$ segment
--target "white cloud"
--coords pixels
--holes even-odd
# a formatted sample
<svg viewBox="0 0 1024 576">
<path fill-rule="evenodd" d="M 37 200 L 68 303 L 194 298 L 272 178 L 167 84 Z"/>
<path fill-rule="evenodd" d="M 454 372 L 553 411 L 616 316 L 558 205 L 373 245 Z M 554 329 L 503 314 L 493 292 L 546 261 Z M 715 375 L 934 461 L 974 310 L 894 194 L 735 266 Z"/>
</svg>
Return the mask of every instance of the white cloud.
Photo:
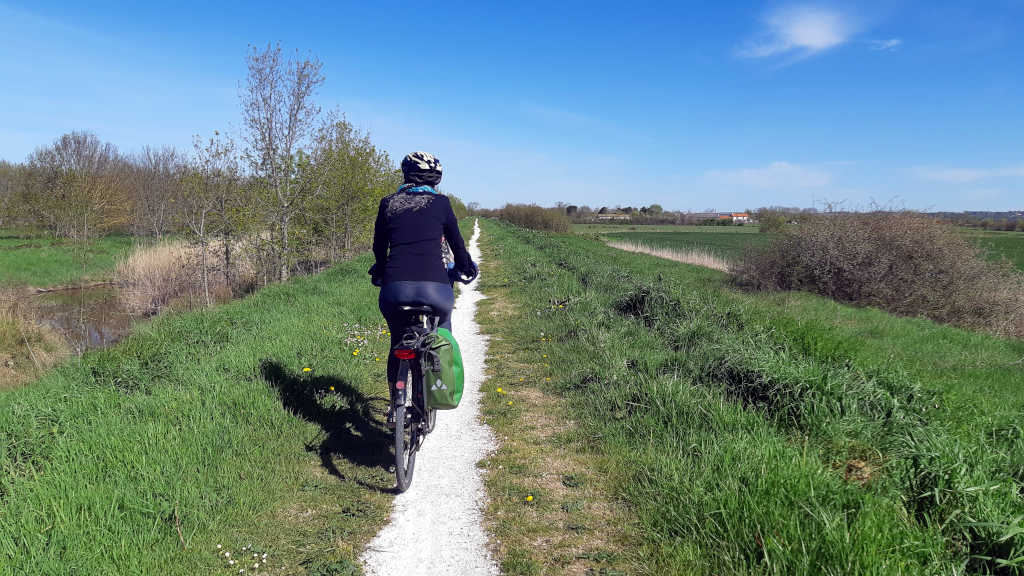
<svg viewBox="0 0 1024 576">
<path fill-rule="evenodd" d="M 892 52 L 898 49 L 903 43 L 903 39 L 895 37 L 884 40 L 872 40 L 868 42 L 868 44 L 871 50 Z"/>
<path fill-rule="evenodd" d="M 705 180 L 718 187 L 729 187 L 760 190 L 782 190 L 826 188 L 832 183 L 832 176 L 830 172 L 818 168 L 783 162 L 773 162 L 766 167 L 760 168 L 748 168 L 729 171 L 709 171 L 704 174 Z"/>
<path fill-rule="evenodd" d="M 847 42 L 854 33 L 856 27 L 852 18 L 848 15 L 831 8 L 810 6 L 787 6 L 775 10 L 767 15 L 764 21 L 765 27 L 759 38 L 750 42 L 738 51 L 739 56 L 751 58 L 762 58 L 786 54 L 794 54 L 800 56 L 807 56 L 833 48 Z"/>
</svg>

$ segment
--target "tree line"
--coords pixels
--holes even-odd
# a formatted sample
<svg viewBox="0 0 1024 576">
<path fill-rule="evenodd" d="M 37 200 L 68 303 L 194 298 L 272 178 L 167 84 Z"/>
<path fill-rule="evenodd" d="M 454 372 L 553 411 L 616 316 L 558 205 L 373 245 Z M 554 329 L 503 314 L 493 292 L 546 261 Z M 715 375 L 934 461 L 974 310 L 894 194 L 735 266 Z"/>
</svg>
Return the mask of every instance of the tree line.
<svg viewBox="0 0 1024 576">
<path fill-rule="evenodd" d="M 251 47 L 247 55 L 248 74 L 239 94 L 243 125 L 237 135 L 219 132 L 196 138 L 191 150 L 147 146 L 135 153 L 124 153 L 89 131 L 75 131 L 33 151 L 23 163 L 0 162 L 0 228 L 35 231 L 79 241 L 113 233 L 160 238 L 170 235 L 186 235 L 200 248 L 204 281 L 212 260 L 230 284 L 234 252 L 243 249 L 264 282 L 288 279 L 290 275 L 350 256 L 368 245 L 378 201 L 401 184 L 401 176 L 388 154 L 338 112 L 322 110 L 315 97 L 323 83 L 322 64 L 315 56 L 285 55 L 278 44 L 261 48 Z"/>
</svg>

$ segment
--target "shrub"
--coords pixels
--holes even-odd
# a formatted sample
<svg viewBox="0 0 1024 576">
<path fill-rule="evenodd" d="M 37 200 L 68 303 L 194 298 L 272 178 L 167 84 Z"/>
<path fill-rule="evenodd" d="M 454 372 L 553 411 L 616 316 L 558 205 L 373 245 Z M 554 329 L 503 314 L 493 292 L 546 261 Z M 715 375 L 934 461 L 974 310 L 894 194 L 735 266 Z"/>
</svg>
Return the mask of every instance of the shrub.
<svg viewBox="0 0 1024 576">
<path fill-rule="evenodd" d="M 768 246 L 747 250 L 734 272 L 738 285 L 756 289 L 803 290 L 818 293 L 839 301 L 880 308 L 902 315 L 927 317 L 937 321 L 984 329 L 1003 335 L 1024 337 L 1024 277 L 1006 262 L 992 262 L 985 259 L 983 252 L 950 225 L 914 212 L 874 212 L 870 213 L 829 213 L 809 218 L 786 232 Z"/>
<path fill-rule="evenodd" d="M 775 233 L 783 231 L 789 215 L 781 211 L 763 209 L 757 212 L 757 218 L 760 225 L 760 233 Z"/>
<path fill-rule="evenodd" d="M 570 221 L 561 209 L 553 208 L 545 208 L 532 204 L 528 205 L 522 204 L 507 204 L 497 212 L 497 217 L 515 225 L 531 229 L 558 232 L 568 232 L 570 228 Z"/>
</svg>

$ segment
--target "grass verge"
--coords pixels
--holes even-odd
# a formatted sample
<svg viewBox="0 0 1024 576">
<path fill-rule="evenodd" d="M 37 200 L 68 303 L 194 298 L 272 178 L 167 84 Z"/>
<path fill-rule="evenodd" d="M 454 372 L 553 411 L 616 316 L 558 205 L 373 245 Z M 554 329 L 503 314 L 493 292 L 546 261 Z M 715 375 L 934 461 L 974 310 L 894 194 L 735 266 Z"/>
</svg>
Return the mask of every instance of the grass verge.
<svg viewBox="0 0 1024 576">
<path fill-rule="evenodd" d="M 854 309 L 808 294 L 745 294 L 729 290 L 725 274 L 614 250 L 588 238 L 537 233 L 488 221 L 484 240 L 500 268 L 483 277 L 485 293 L 502 294 L 509 316 L 488 326 L 507 353 L 523 364 L 550 363 L 550 381 L 536 382 L 542 392 L 555 396 L 591 454 L 597 482 L 636 520 L 635 572 L 658 574 L 846 574 L 1021 573 L 1024 553 L 1022 484 L 1024 477 L 1022 343 L 868 309 Z M 493 472 L 491 484 L 515 481 L 513 472 Z M 509 515 L 512 531 L 528 533 L 529 523 Z M 549 339 L 538 360 L 540 331 Z"/>
<path fill-rule="evenodd" d="M 0 392 L 0 574 L 236 574 L 244 568 L 247 574 L 357 574 L 355 560 L 363 545 L 385 521 L 391 504 L 390 438 L 382 424 L 386 393 L 383 364 L 388 344 L 376 308 L 376 291 L 366 280 L 366 256 L 316 276 L 266 288 L 251 297 L 210 310 L 157 318 L 111 349 L 89 352 L 60 366 L 31 386 Z M 252 553 L 261 567 L 251 569 Z"/>
<path fill-rule="evenodd" d="M 488 238 L 485 234 L 483 282 L 489 298 L 480 303 L 477 319 L 483 331 L 491 336 L 487 366 L 488 379 L 483 396 L 483 416 L 500 441 L 496 452 L 483 463 L 486 469 L 486 483 L 491 499 L 487 513 L 503 575 L 518 576 L 549 574 L 633 574 L 639 561 L 635 527 L 627 510 L 607 492 L 602 476 L 611 464 L 591 447 L 591 440 L 580 433 L 563 398 L 544 390 L 554 372 L 546 355 L 553 343 L 543 331 L 527 336 L 529 343 L 508 337 L 507 328 L 519 322 L 522 309 L 497 279 L 504 278 Z"/>
</svg>

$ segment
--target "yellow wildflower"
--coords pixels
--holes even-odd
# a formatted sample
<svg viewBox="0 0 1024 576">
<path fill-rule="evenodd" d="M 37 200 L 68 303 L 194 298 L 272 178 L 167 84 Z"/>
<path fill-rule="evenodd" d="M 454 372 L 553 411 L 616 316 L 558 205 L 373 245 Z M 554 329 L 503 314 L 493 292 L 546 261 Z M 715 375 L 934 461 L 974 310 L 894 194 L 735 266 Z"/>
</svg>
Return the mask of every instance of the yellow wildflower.
<svg viewBox="0 0 1024 576">
<path fill-rule="evenodd" d="M 301 370 L 305 373 L 311 372 L 312 370 L 312 369 L 308 367 L 305 367 Z"/>
<path fill-rule="evenodd" d="M 532 502 L 534 498 L 533 497 L 532 495 L 529 495 L 524 499 L 528 502 Z"/>
<path fill-rule="evenodd" d="M 329 389 L 331 391 L 335 391 L 335 387 L 334 386 L 330 386 Z"/>
</svg>

